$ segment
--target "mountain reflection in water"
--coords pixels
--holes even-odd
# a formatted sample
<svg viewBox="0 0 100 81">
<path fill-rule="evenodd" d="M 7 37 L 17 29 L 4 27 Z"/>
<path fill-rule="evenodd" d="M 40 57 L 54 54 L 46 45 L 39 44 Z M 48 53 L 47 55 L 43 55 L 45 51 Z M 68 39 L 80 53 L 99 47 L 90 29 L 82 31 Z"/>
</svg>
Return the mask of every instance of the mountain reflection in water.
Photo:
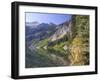
<svg viewBox="0 0 100 81">
<path fill-rule="evenodd" d="M 29 68 L 44 67 L 49 67 L 64 66 L 68 66 L 70 63 L 69 58 L 68 60 L 69 52 L 69 51 L 62 50 L 62 49 L 58 51 L 51 49 L 52 50 L 48 49 L 47 50 L 43 49 L 30 49 L 28 48 L 26 52 L 26 61 L 25 59 L 26 63 L 26 66 L 24 67 Z"/>
</svg>

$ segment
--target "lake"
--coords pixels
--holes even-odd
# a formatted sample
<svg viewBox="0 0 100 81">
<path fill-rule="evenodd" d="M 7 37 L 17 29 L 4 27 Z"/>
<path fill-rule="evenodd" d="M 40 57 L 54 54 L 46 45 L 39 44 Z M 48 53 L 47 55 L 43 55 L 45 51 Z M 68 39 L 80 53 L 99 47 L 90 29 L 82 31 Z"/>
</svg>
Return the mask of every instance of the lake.
<svg viewBox="0 0 100 81">
<path fill-rule="evenodd" d="M 42 49 L 33 49 L 28 48 L 26 49 L 25 64 L 26 69 L 27 68 L 31 68 L 46 67 L 52 67 L 65 66 L 69 66 L 70 62 L 70 60 L 68 58 L 70 54 L 69 50 L 66 51 L 62 49 L 59 50 L 49 49 L 46 50 L 41 48 Z"/>
</svg>

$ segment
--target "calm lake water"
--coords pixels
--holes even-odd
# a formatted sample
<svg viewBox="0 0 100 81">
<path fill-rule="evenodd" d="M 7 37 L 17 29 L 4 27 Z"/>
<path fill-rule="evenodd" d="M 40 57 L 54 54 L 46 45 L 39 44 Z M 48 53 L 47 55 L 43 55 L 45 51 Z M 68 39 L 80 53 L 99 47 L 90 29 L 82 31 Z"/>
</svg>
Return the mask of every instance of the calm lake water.
<svg viewBox="0 0 100 81">
<path fill-rule="evenodd" d="M 69 66 L 70 62 L 68 58 L 68 57 L 70 54 L 68 50 L 67 51 L 61 50 L 63 49 L 57 50 L 55 50 L 51 49 L 53 50 L 48 49 L 50 50 L 40 49 L 29 49 L 29 47 L 26 51 L 25 67 L 27 68 L 31 68 L 44 67 L 49 67 L 64 66 Z"/>
</svg>

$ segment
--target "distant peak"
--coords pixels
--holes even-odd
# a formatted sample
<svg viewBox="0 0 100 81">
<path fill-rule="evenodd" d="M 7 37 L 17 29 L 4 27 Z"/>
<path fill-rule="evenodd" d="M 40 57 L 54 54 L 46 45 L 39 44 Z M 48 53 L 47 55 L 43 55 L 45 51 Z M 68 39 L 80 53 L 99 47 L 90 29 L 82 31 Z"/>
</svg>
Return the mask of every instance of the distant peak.
<svg viewBox="0 0 100 81">
<path fill-rule="evenodd" d="M 40 23 L 36 21 L 32 21 L 34 22 L 26 22 L 26 24 L 35 24 Z"/>
<path fill-rule="evenodd" d="M 40 23 L 36 21 L 35 21 L 31 23 L 37 24 L 35 23 Z"/>
<path fill-rule="evenodd" d="M 48 24 L 53 25 L 57 25 L 51 22 Z"/>
<path fill-rule="evenodd" d="M 25 25 L 30 27 L 33 28 L 37 27 L 40 23 L 36 21 L 32 22 L 28 22 L 24 23 L 27 24 Z"/>
</svg>

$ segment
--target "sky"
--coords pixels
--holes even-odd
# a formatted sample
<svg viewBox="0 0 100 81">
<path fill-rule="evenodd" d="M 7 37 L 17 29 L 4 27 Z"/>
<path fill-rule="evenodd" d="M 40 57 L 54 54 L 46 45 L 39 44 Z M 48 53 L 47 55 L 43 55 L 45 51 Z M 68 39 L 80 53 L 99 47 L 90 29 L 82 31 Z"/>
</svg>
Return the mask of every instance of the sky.
<svg viewBox="0 0 100 81">
<path fill-rule="evenodd" d="M 33 22 L 46 23 L 52 23 L 57 24 L 57 25 L 62 23 L 71 19 L 71 15 L 67 14 L 61 14 L 47 13 L 37 13 L 31 12 L 27 12 L 25 13 L 26 21 L 24 22 Z"/>
</svg>

